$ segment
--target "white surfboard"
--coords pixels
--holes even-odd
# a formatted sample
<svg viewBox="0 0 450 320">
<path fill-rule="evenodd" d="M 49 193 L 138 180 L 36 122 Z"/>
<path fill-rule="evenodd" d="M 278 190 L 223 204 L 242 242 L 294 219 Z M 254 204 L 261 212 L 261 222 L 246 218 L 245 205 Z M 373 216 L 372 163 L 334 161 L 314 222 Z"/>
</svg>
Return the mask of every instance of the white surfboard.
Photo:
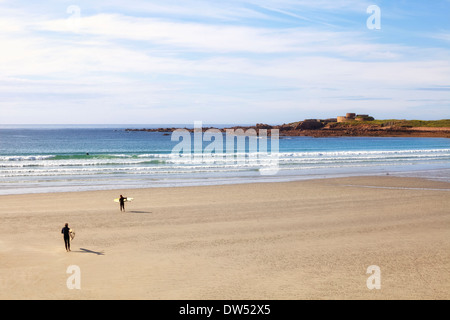
<svg viewBox="0 0 450 320">
<path fill-rule="evenodd" d="M 128 196 L 125 200 L 125 202 L 129 202 L 133 201 L 134 198 L 130 198 Z M 113 201 L 118 203 L 119 202 L 119 198 L 114 199 Z"/>
<path fill-rule="evenodd" d="M 71 229 L 70 228 L 69 233 L 70 238 L 72 241 L 75 237 L 75 230 Z"/>
</svg>

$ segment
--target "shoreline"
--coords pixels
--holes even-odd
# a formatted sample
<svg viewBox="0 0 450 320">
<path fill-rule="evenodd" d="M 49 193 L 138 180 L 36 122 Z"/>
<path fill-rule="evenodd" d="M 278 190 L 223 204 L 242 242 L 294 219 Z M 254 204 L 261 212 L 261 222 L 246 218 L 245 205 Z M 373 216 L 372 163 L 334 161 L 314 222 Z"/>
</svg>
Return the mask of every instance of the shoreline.
<svg viewBox="0 0 450 320">
<path fill-rule="evenodd" d="M 411 178 L 381 176 L 336 178 L 274 183 L 121 190 L 121 194 L 135 199 L 125 204 L 126 212 L 122 214 L 113 199 L 118 196 L 118 191 L 96 191 L 0 196 L 3 205 L 0 209 L 0 299 L 176 299 L 284 299 L 291 300 L 314 299 L 448 299 L 450 295 L 450 276 L 448 272 L 450 245 L 448 234 L 450 197 L 450 183 Z M 366 268 L 376 264 L 381 268 L 382 290 L 368 290 Z M 67 286 L 67 268 L 74 265 L 81 268 L 81 290 L 70 290 Z M 66 254 L 60 231 L 66 221 L 77 233 L 72 244 L 72 252 Z"/>
<path fill-rule="evenodd" d="M 90 185 L 82 186 L 68 186 L 62 187 L 60 186 L 36 187 L 31 190 L 22 190 L 10 193 L 0 193 L 0 197 L 5 197 L 19 195 L 33 195 L 58 194 L 78 192 L 111 192 L 123 190 L 157 189 L 176 188 L 184 188 L 207 187 L 242 185 L 265 184 L 293 183 L 296 182 L 320 180 L 340 179 L 362 177 L 367 178 L 388 177 L 412 179 L 421 179 L 430 181 L 450 183 L 450 173 L 443 173 L 449 168 L 432 168 L 434 169 L 404 170 L 395 170 L 372 172 L 337 172 L 331 173 L 317 172 L 307 175 L 254 176 L 243 179 L 241 176 L 237 181 L 233 176 L 228 182 L 223 178 L 213 181 L 206 179 L 200 179 L 202 182 L 168 182 L 164 185 L 152 185 L 154 186 L 143 185 L 129 186 L 131 185 L 117 186 L 106 185 L 100 186 L 94 186 Z M 435 172 L 442 176 L 429 176 Z M 74 187 L 79 190 L 73 190 Z"/>
<path fill-rule="evenodd" d="M 437 180 L 424 177 L 387 175 L 381 174 L 373 174 L 371 175 L 348 175 L 336 177 L 327 177 L 300 179 L 281 181 L 262 181 L 248 182 L 226 183 L 221 184 L 199 185 L 166 186 L 144 187 L 130 187 L 107 189 L 79 190 L 72 191 L 40 192 L 31 193 L 9 194 L 0 195 L 0 199 L 4 197 L 21 197 L 34 196 L 39 197 L 47 195 L 62 196 L 74 194 L 83 194 L 102 193 L 117 194 L 122 193 L 145 192 L 150 192 L 156 190 L 160 191 L 165 190 L 192 189 L 202 189 L 226 187 L 240 186 L 241 187 L 249 187 L 256 185 L 261 185 L 274 186 L 286 184 L 309 183 L 315 182 L 320 183 L 349 180 L 356 179 L 354 180 L 386 179 L 410 181 L 415 181 L 416 186 L 420 182 L 425 185 L 430 186 L 437 184 L 443 186 L 440 188 L 432 188 L 429 190 L 435 190 L 450 191 L 450 182 Z M 362 185 L 358 187 L 373 187 Z M 383 188 L 378 186 L 372 186 L 375 188 Z M 419 191 L 422 188 L 416 187 Z M 385 187 L 388 189 L 391 187 Z M 423 188 L 425 190 L 428 188 Z"/>
</svg>

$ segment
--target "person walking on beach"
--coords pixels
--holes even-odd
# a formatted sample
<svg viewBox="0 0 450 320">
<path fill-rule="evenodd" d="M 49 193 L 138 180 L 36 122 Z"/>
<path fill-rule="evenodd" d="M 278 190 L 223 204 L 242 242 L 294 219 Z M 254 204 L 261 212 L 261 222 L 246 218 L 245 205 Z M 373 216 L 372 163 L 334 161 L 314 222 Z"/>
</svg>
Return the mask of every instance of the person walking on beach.
<svg viewBox="0 0 450 320">
<path fill-rule="evenodd" d="M 120 195 L 119 200 L 120 207 L 120 211 L 125 211 L 125 200 L 128 198 L 121 196 L 123 195 Z"/>
<path fill-rule="evenodd" d="M 68 225 L 68 223 L 66 223 L 64 228 L 63 228 L 61 232 L 64 236 L 64 240 L 65 246 L 67 252 L 71 251 L 70 248 L 70 229 Z"/>
</svg>

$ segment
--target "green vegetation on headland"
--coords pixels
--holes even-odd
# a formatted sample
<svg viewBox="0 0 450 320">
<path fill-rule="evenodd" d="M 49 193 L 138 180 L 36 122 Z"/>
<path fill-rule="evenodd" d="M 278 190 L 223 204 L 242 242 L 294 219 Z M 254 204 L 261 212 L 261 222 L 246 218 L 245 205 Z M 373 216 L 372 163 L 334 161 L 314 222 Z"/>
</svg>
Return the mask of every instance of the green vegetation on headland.
<svg viewBox="0 0 450 320">
<path fill-rule="evenodd" d="M 391 137 L 441 137 L 450 138 L 450 119 L 436 120 L 401 120 L 397 119 L 377 120 L 371 117 L 359 117 L 348 113 L 346 117 L 342 116 L 336 118 L 324 119 L 309 119 L 279 126 L 280 131 L 280 135 L 325 137 L 332 136 L 368 136 Z"/>
<path fill-rule="evenodd" d="M 415 128 L 419 127 L 438 128 L 450 128 L 450 119 L 434 120 L 407 120 L 390 119 L 386 120 L 361 121 L 349 121 L 337 123 L 336 122 L 335 127 L 344 126 L 361 126 L 374 125 L 384 127 L 389 127 L 387 126 L 396 127 Z"/>
</svg>

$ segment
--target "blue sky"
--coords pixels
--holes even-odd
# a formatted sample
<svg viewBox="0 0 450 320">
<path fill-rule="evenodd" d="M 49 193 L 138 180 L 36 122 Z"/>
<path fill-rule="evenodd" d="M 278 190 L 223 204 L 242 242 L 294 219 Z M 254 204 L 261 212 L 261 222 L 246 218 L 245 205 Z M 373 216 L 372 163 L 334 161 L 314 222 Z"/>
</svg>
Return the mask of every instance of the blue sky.
<svg viewBox="0 0 450 320">
<path fill-rule="evenodd" d="M 377 118 L 435 119 L 450 118 L 450 0 L 418 1 L 283 0 L 179 1 L 116 1 L 20 1 L 0 0 L 0 124 L 116 124 L 191 123 L 198 120 L 207 123 L 258 123 L 280 124 L 311 118 L 329 118 L 351 112 L 370 114 Z M 377 5 L 381 11 L 380 29 L 368 29 L 366 22 L 372 14 L 366 11 L 370 5 Z"/>
</svg>

